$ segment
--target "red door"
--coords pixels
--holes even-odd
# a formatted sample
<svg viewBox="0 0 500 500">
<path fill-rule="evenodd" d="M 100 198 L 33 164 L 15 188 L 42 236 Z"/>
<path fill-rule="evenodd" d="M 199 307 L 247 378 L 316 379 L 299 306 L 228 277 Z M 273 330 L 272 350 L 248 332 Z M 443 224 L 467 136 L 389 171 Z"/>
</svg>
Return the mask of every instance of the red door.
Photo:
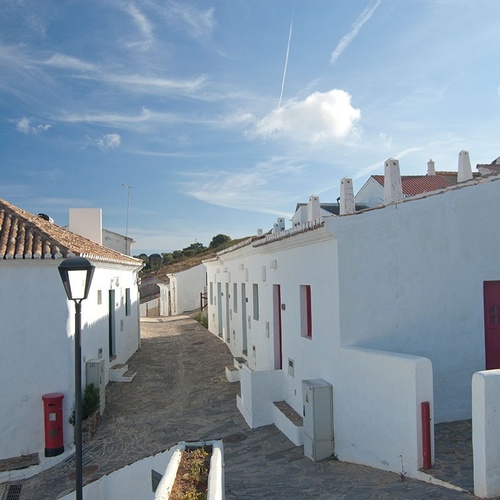
<svg viewBox="0 0 500 500">
<path fill-rule="evenodd" d="M 488 281 L 484 283 L 484 301 L 485 335 L 485 347 L 486 369 L 500 369 L 500 281 Z"/>
<path fill-rule="evenodd" d="M 281 292 L 280 285 L 273 285 L 273 307 L 274 329 L 274 367 L 276 371 L 282 369 L 282 330 L 281 307 Z"/>
</svg>

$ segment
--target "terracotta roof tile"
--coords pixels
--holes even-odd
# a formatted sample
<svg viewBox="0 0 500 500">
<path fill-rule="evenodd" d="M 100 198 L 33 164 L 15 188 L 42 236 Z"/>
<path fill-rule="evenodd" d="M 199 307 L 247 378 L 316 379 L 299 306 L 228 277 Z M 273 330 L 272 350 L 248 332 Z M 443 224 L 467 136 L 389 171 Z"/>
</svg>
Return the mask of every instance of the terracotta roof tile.
<svg viewBox="0 0 500 500">
<path fill-rule="evenodd" d="M 412 196 L 423 193 L 435 191 L 441 189 L 447 188 L 450 184 L 445 178 L 439 175 L 417 175 L 413 176 L 401 176 L 403 192 L 403 196 Z M 384 187 L 384 175 L 373 175 L 372 177 Z"/>
<path fill-rule="evenodd" d="M 142 266 L 142 261 L 120 253 L 87 239 L 38 216 L 25 211 L 5 201 L 0 198 L 0 260 L 21 259 L 56 259 L 74 256 L 84 257 L 91 260 L 129 265 L 138 267 Z"/>
</svg>

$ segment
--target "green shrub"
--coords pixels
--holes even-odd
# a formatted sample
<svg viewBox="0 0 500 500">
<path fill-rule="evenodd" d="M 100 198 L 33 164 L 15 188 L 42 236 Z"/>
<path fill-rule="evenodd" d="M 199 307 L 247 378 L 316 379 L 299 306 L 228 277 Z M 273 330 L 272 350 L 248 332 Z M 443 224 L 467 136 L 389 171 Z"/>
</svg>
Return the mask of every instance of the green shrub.
<svg viewBox="0 0 500 500">
<path fill-rule="evenodd" d="M 99 389 L 92 383 L 85 386 L 84 394 L 82 400 L 82 420 L 84 420 L 94 413 L 99 410 L 100 404 L 100 398 Z M 75 418 L 75 412 L 74 409 L 71 418 L 70 416 L 69 422 L 74 426 Z"/>
</svg>

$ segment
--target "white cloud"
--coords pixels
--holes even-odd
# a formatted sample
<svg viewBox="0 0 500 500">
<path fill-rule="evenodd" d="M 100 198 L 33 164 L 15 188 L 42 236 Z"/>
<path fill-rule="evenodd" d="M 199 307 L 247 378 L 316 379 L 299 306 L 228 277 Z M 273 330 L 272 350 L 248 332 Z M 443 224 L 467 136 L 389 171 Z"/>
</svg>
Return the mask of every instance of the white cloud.
<svg viewBox="0 0 500 500">
<path fill-rule="evenodd" d="M 92 64 L 77 58 L 70 56 L 64 54 L 56 53 L 41 63 L 44 65 L 64 69 L 69 69 L 76 70 L 84 72 L 89 71 L 95 71 L 96 67 Z"/>
<path fill-rule="evenodd" d="M 303 170 L 303 165 L 297 163 L 292 159 L 280 157 L 275 157 L 266 162 L 258 163 L 254 168 L 242 169 L 233 171 L 225 170 L 196 173 L 191 174 L 194 180 L 186 183 L 186 194 L 207 203 L 228 208 L 273 214 L 278 216 L 287 215 L 280 207 L 288 205 L 295 201 L 291 196 L 275 187 L 280 185 L 279 180 L 286 176 L 299 175 Z"/>
<path fill-rule="evenodd" d="M 129 4 L 126 8 L 126 12 L 129 14 L 139 30 L 143 38 L 142 41 L 128 43 L 127 45 L 130 47 L 137 47 L 142 50 L 146 51 L 150 48 L 154 38 L 153 35 L 153 30 L 152 26 L 150 22 L 143 12 L 140 11 L 135 5 Z"/>
<path fill-rule="evenodd" d="M 185 27 L 190 35 L 195 38 L 204 38 L 210 35 L 214 26 L 214 7 L 204 10 L 200 10 L 188 5 L 171 0 L 167 2 L 166 16 L 176 24 Z"/>
<path fill-rule="evenodd" d="M 351 105 L 351 95 L 342 90 L 334 89 L 325 93 L 315 92 L 302 101 L 293 101 L 283 107 L 275 109 L 256 124 L 252 134 L 265 137 L 283 136 L 297 141 L 315 144 L 326 141 L 347 139 L 355 130 L 355 125 L 361 116 L 361 111 Z"/>
<path fill-rule="evenodd" d="M 115 149 L 119 147 L 121 143 L 121 135 L 114 133 L 109 134 L 105 134 L 96 140 L 96 143 L 99 148 L 103 150 L 110 150 Z"/>
<path fill-rule="evenodd" d="M 375 4 L 364 9 L 360 16 L 356 20 L 353 25 L 351 31 L 342 38 L 334 50 L 331 55 L 330 62 L 332 64 L 334 64 L 351 42 L 354 40 L 365 23 L 370 19 L 381 2 L 381 0 L 377 0 Z"/>
<path fill-rule="evenodd" d="M 31 120 L 27 117 L 23 117 L 16 121 L 16 130 L 23 133 L 27 135 L 37 135 L 50 129 L 53 125 L 45 124 L 32 124 Z"/>
</svg>

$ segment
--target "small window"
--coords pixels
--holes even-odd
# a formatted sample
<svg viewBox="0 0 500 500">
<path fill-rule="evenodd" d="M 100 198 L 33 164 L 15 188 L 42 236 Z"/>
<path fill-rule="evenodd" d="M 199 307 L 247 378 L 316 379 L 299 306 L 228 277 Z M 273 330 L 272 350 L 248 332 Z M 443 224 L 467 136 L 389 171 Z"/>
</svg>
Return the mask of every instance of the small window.
<svg viewBox="0 0 500 500">
<path fill-rule="evenodd" d="M 102 305 L 102 290 L 97 290 L 97 303 L 98 305 Z"/>
<path fill-rule="evenodd" d="M 258 288 L 258 284 L 253 284 L 253 319 L 257 321 L 259 320 L 259 301 Z"/>
<path fill-rule="evenodd" d="M 131 312 L 131 301 L 130 288 L 126 288 L 125 291 L 125 312 L 126 316 L 130 316 Z"/>
<path fill-rule="evenodd" d="M 237 289 L 238 291 L 237 284 L 238 283 L 234 283 L 233 286 L 233 310 L 236 314 L 238 311 L 238 296 Z"/>
<path fill-rule="evenodd" d="M 214 303 L 213 298 L 214 300 L 213 291 L 213 282 L 210 282 L 209 291 L 209 299 L 210 305 L 213 305 Z"/>
<path fill-rule="evenodd" d="M 311 297 L 311 285 L 300 285 L 300 305 L 301 327 L 301 336 L 308 338 L 312 338 L 312 320 Z"/>
</svg>

